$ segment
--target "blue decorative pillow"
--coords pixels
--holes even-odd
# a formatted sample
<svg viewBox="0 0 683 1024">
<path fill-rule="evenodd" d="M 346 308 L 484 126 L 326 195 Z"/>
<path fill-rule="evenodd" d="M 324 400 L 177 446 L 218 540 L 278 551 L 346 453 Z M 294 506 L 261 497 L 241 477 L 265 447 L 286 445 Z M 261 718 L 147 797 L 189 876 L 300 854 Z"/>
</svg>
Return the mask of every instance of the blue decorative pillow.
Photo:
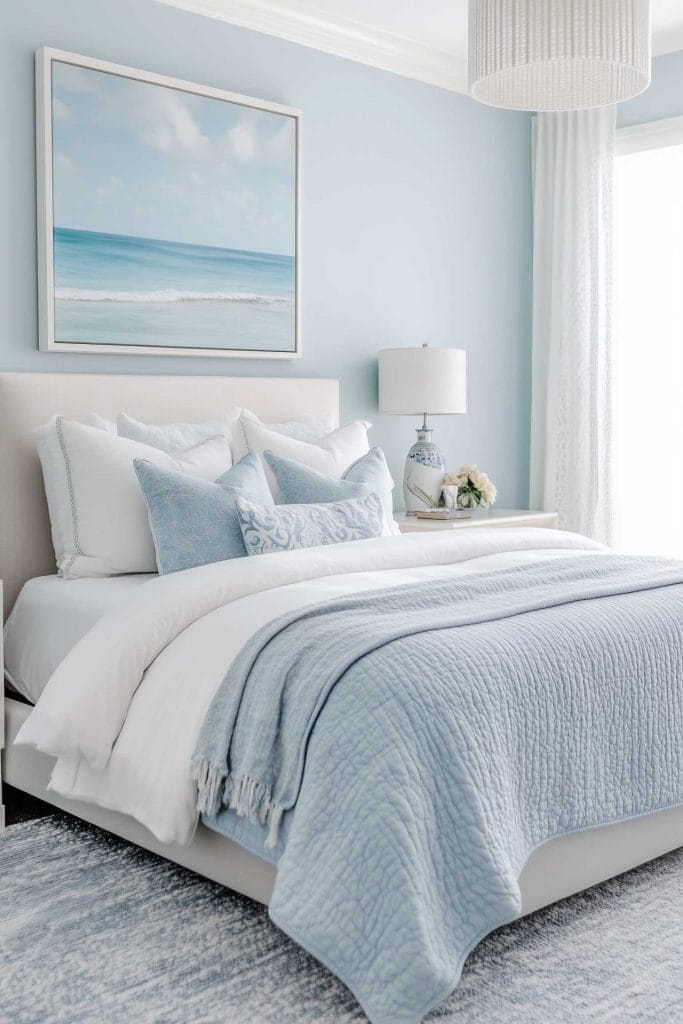
<svg viewBox="0 0 683 1024">
<path fill-rule="evenodd" d="M 237 498 L 244 495 L 265 506 L 273 502 L 263 467 L 257 454 L 249 454 L 225 473 L 214 483 L 176 471 L 160 468 L 146 460 L 136 459 L 134 465 L 148 510 L 159 574 L 165 574 L 219 561 L 246 556 L 236 505 Z"/>
<path fill-rule="evenodd" d="M 340 543 L 382 536 L 384 520 L 381 500 L 375 493 L 325 504 L 259 505 L 243 498 L 237 498 L 236 507 L 245 548 L 250 555 Z"/>
<path fill-rule="evenodd" d="M 394 484 L 382 449 L 375 446 L 348 467 L 340 478 L 333 477 L 276 454 L 271 451 L 264 451 L 263 457 L 274 476 L 277 487 L 276 499 L 282 504 L 327 503 L 374 493 L 381 497 L 385 518 L 385 535 L 396 533 L 393 522 L 392 491 Z"/>
</svg>

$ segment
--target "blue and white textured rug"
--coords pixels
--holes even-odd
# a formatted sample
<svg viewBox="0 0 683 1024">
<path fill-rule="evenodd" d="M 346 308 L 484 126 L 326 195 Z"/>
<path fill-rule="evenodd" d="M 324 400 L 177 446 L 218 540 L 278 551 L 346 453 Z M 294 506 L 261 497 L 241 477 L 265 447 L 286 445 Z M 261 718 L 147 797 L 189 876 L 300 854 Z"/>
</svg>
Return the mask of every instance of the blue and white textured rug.
<svg viewBox="0 0 683 1024">
<path fill-rule="evenodd" d="M 0 837 L 0 1023 L 5 1024 L 330 1024 L 350 1024 L 367 1020 L 350 994 L 336 978 L 271 925 L 264 908 L 95 829 L 59 816 L 11 826 Z M 683 849 L 494 933 L 471 953 L 458 991 L 427 1019 L 442 1024 L 681 1024 L 683 1020 Z"/>
</svg>

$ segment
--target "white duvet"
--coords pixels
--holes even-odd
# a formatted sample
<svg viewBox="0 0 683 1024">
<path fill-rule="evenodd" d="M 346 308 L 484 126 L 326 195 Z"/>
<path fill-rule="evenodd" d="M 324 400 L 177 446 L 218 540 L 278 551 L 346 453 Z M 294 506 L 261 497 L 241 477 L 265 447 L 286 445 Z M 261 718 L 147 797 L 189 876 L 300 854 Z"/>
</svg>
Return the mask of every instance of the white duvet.
<svg viewBox="0 0 683 1024">
<path fill-rule="evenodd" d="M 152 579 L 135 591 L 129 602 L 106 614 L 73 648 L 55 672 L 16 740 L 57 758 L 49 787 L 65 797 L 77 798 L 133 816 L 163 842 L 189 843 L 197 823 L 196 786 L 190 775 L 190 761 L 204 715 L 231 662 L 242 645 L 256 630 L 284 612 L 350 593 L 452 575 L 515 567 L 525 562 L 601 549 L 597 544 L 580 536 L 546 529 L 481 529 L 432 534 L 415 534 L 233 560 Z"/>
</svg>

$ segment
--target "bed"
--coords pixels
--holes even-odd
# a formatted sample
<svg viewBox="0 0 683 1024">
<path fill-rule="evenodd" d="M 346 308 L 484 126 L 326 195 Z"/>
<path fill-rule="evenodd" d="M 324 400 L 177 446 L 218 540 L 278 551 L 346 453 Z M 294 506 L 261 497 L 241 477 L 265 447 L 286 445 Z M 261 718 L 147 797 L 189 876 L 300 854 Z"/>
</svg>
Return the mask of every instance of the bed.
<svg viewBox="0 0 683 1024">
<path fill-rule="evenodd" d="M 57 411 L 78 420 L 94 409 L 102 415 L 115 415 L 121 408 L 144 420 L 191 420 L 219 414 L 230 403 L 248 406 L 265 420 L 281 420 L 305 412 L 338 417 L 339 398 L 337 381 L 294 379 L 190 378 L 53 374 L 0 374 L 0 476 L 3 482 L 0 513 L 0 563 L 4 585 L 4 611 L 7 618 L 23 585 L 29 580 L 54 575 L 54 558 L 39 466 L 30 431 Z M 13 742 L 31 710 L 31 704 L 8 692 L 5 699 L 5 748 L 3 752 L 3 780 L 14 786 L 263 903 L 269 904 L 277 872 L 267 857 L 255 855 L 253 844 L 237 842 L 199 824 L 190 843 L 162 839 L 128 813 L 60 795 L 47 788 L 55 758 Z M 676 806 L 642 817 L 551 839 L 532 852 L 519 877 L 521 911 L 523 915 L 683 845 L 683 809 Z M 472 567 L 480 556 L 491 569 L 524 563 L 524 552 L 535 550 L 532 534 L 538 534 L 538 547 L 551 552 L 563 543 L 539 536 L 547 531 L 498 531 L 495 543 L 487 529 L 463 532 L 470 537 L 457 543 L 473 545 L 461 560 Z M 395 583 L 419 577 L 427 550 L 425 537 L 388 539 L 386 550 L 413 543 L 412 570 L 402 555 L 368 563 L 368 572 L 392 570 Z M 306 579 L 327 573 L 334 579 L 345 576 L 346 563 L 305 571 Z M 49 608 L 55 593 L 37 582 L 35 607 Z M 507 547 L 518 545 L 512 563 Z M 142 580 L 138 593 L 153 584 Z M 434 552 L 440 540 L 430 537 Z M 282 578 L 289 585 L 296 579 Z"/>
<path fill-rule="evenodd" d="M 24 583 L 35 578 L 55 575 L 54 555 L 41 471 L 31 431 L 58 411 L 75 419 L 85 419 L 92 410 L 113 418 L 122 409 L 143 421 L 198 420 L 220 415 L 231 405 L 245 405 L 266 421 L 279 421 L 304 412 L 339 417 L 339 392 L 338 381 L 294 378 L 244 378 L 39 373 L 29 374 L 0 374 L 0 477 L 3 481 L 0 521 L 0 573 L 3 583 L 4 619 L 8 617 Z M 66 801 L 46 789 L 54 762 L 25 748 L 13 747 L 13 740 L 31 710 L 29 704 L 9 694 L 4 703 L 4 748 L 2 754 L 2 778 L 9 784 L 230 887 L 267 904 L 275 876 L 271 866 L 201 827 L 190 848 L 166 847 L 131 818 L 88 805 Z"/>
</svg>

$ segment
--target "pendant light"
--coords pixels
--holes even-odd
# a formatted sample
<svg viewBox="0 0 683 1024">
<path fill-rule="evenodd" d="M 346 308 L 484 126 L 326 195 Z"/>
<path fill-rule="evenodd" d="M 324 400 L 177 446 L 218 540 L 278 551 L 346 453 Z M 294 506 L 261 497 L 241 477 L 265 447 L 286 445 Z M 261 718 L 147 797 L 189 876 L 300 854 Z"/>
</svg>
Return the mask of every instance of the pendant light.
<svg viewBox="0 0 683 1024">
<path fill-rule="evenodd" d="M 472 96 L 483 103 L 503 108 L 538 111 L 576 110 L 616 103 L 632 97 L 646 89 L 650 80 L 650 49 L 649 0 L 470 0 L 469 21 L 469 82 Z"/>
</svg>

